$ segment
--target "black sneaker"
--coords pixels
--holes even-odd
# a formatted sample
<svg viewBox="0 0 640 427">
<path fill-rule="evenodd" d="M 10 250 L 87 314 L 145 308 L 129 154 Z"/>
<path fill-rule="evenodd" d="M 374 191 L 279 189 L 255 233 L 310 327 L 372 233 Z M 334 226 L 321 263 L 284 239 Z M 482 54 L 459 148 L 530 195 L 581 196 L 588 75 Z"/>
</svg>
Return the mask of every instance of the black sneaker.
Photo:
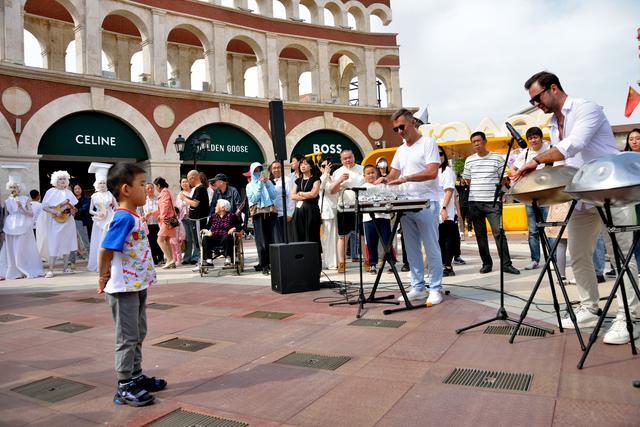
<svg viewBox="0 0 640 427">
<path fill-rule="evenodd" d="M 154 377 L 148 377 L 143 374 L 133 379 L 133 380 L 138 386 L 145 390 L 149 392 L 155 392 L 163 390 L 167 385 L 166 380 Z"/>
<path fill-rule="evenodd" d="M 257 272 L 259 272 L 263 270 L 262 266 L 258 264 L 259 265 L 254 265 L 254 270 Z"/>
<path fill-rule="evenodd" d="M 453 263 L 456 264 L 462 265 L 466 264 L 466 262 L 465 260 L 460 257 L 462 256 L 458 256 L 454 257 Z"/>
<path fill-rule="evenodd" d="M 611 270 L 605 273 L 606 276 L 611 278 L 615 278 L 617 274 L 616 275 L 616 270 L 612 268 Z"/>
<path fill-rule="evenodd" d="M 597 274 L 596 276 L 597 280 L 597 283 L 605 283 L 606 281 L 605 276 L 601 274 Z"/>
<path fill-rule="evenodd" d="M 443 271 L 443 277 L 448 277 L 455 276 L 455 272 L 454 271 L 452 268 L 447 268 L 445 267 Z"/>
<path fill-rule="evenodd" d="M 119 383 L 113 399 L 114 403 L 120 405 L 128 405 L 138 407 L 149 405 L 154 402 L 154 396 L 152 395 L 146 390 L 140 387 L 137 383 L 132 380 L 126 383 Z"/>
<path fill-rule="evenodd" d="M 262 270 L 262 274 L 265 275 L 269 275 L 270 273 L 270 269 L 267 267 L 263 267 Z"/>
<path fill-rule="evenodd" d="M 506 273 L 517 275 L 521 274 L 520 273 L 520 271 L 511 265 L 509 265 L 504 267 L 503 271 Z"/>
<path fill-rule="evenodd" d="M 406 272 L 410 271 L 410 268 L 408 264 L 403 264 L 402 268 L 401 266 L 401 270 L 402 272 Z"/>
<path fill-rule="evenodd" d="M 487 265 L 483 265 L 481 269 L 480 268 L 479 273 L 484 274 L 488 273 L 492 271 L 492 266 Z"/>
</svg>

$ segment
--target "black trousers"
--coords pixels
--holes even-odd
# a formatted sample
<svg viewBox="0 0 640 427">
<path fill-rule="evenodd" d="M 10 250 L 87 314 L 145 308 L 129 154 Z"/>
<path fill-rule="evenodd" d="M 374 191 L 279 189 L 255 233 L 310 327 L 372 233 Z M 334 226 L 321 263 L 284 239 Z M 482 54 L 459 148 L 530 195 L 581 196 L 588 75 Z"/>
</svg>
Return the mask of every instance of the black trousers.
<svg viewBox="0 0 640 427">
<path fill-rule="evenodd" d="M 459 237 L 457 224 L 452 220 L 447 220 L 439 224 L 439 243 L 441 251 L 443 266 L 448 267 L 452 267 L 452 261 L 459 247 L 457 240 Z"/>
<path fill-rule="evenodd" d="M 159 225 L 155 224 L 148 224 L 149 235 L 148 237 L 153 260 L 156 265 L 162 262 L 164 258 L 164 255 L 157 241 L 159 230 Z"/>
<path fill-rule="evenodd" d="M 255 214 L 252 218 L 256 239 L 256 248 L 258 253 L 259 265 L 263 268 L 270 268 L 269 246 L 274 243 L 274 234 L 276 229 L 277 213 L 270 213 L 268 214 Z"/>
<path fill-rule="evenodd" d="M 509 252 L 506 236 L 500 233 L 500 222 L 502 214 L 500 209 L 501 205 L 500 203 L 493 204 L 493 202 L 475 202 L 469 201 L 470 210 L 470 214 L 476 234 L 476 238 L 483 266 L 493 266 L 493 261 L 490 254 L 487 235 L 487 229 L 485 220 L 488 220 L 499 252 L 502 258 L 503 267 L 512 265 Z"/>
<path fill-rule="evenodd" d="M 217 247 L 222 247 L 225 258 L 230 257 L 233 263 L 234 261 L 233 252 L 234 236 L 228 234 L 224 236 L 211 235 L 213 236 L 205 236 L 203 239 L 203 243 L 204 259 L 211 258 L 213 250 Z"/>
</svg>

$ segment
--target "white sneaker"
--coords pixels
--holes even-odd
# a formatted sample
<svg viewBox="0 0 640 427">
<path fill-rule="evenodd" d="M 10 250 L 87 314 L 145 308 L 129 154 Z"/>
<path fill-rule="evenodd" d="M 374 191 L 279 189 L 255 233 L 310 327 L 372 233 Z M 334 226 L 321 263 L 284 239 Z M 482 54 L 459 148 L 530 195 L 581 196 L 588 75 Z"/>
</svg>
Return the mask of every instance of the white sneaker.
<svg viewBox="0 0 640 427">
<path fill-rule="evenodd" d="M 584 328 L 595 327 L 599 317 L 598 315 L 592 313 L 587 307 L 580 305 L 576 311 L 575 309 L 575 314 L 577 322 L 579 328 Z M 563 328 L 570 329 L 574 329 L 575 327 L 568 315 L 562 319 L 562 324 Z"/>
<path fill-rule="evenodd" d="M 426 291 L 419 291 L 415 289 L 411 289 L 407 294 L 408 299 L 411 300 L 424 300 L 428 297 Z M 404 302 L 404 298 L 401 294 L 398 298 L 399 303 L 400 302 Z"/>
<path fill-rule="evenodd" d="M 607 344 L 616 344 L 614 345 L 626 344 L 630 342 L 629 334 L 627 329 L 626 318 L 624 314 L 619 313 L 616 317 L 612 322 L 610 327 L 605 334 L 603 338 L 603 342 Z M 634 340 L 638 338 L 640 334 L 640 330 L 633 323 L 633 332 Z"/>
<path fill-rule="evenodd" d="M 224 263 L 226 266 L 231 265 L 231 259 L 230 257 L 226 257 L 225 259 L 225 263 Z"/>
<path fill-rule="evenodd" d="M 525 268 L 525 270 L 533 270 L 539 268 L 539 262 L 535 261 L 532 260 Z"/>
<path fill-rule="evenodd" d="M 47 278 L 53 278 L 54 276 L 54 275 L 53 271 L 47 271 L 47 272 L 44 277 Z"/>
<path fill-rule="evenodd" d="M 74 270 L 69 267 L 68 267 L 63 270 L 64 275 L 65 274 L 74 274 L 75 272 Z"/>
<path fill-rule="evenodd" d="M 468 237 L 472 237 L 472 233 L 470 230 L 468 233 Z"/>
<path fill-rule="evenodd" d="M 439 304 L 443 301 L 443 293 L 440 291 L 430 291 L 428 297 L 426 301 L 426 305 L 429 307 Z"/>
</svg>

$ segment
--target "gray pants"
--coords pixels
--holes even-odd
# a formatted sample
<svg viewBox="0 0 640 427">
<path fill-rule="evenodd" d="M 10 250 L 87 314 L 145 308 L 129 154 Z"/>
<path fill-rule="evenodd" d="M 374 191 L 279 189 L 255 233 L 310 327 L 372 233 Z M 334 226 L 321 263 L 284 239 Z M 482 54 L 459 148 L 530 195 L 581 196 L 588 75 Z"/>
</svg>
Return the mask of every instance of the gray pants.
<svg viewBox="0 0 640 427">
<path fill-rule="evenodd" d="M 147 289 L 137 292 L 125 292 L 105 295 L 111 308 L 115 326 L 115 336 L 116 340 L 115 353 L 115 369 L 119 380 L 127 380 L 142 373 L 142 344 L 147 332 L 146 309 Z"/>
</svg>

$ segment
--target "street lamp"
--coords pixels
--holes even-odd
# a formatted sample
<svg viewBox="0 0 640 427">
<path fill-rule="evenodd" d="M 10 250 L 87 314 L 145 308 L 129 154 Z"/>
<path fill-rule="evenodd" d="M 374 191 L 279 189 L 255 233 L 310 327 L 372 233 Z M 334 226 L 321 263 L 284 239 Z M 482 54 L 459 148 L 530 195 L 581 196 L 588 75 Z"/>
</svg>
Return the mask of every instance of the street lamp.
<svg viewBox="0 0 640 427">
<path fill-rule="evenodd" d="M 194 138 L 189 141 L 189 146 L 190 144 L 193 163 L 193 168 L 197 170 L 197 161 L 201 153 L 205 152 L 209 147 L 211 140 L 210 136 L 206 133 L 202 133 L 198 138 Z M 183 135 L 178 135 L 174 142 L 174 146 L 178 154 L 182 154 L 185 150 L 187 141 L 181 136 Z"/>
</svg>

